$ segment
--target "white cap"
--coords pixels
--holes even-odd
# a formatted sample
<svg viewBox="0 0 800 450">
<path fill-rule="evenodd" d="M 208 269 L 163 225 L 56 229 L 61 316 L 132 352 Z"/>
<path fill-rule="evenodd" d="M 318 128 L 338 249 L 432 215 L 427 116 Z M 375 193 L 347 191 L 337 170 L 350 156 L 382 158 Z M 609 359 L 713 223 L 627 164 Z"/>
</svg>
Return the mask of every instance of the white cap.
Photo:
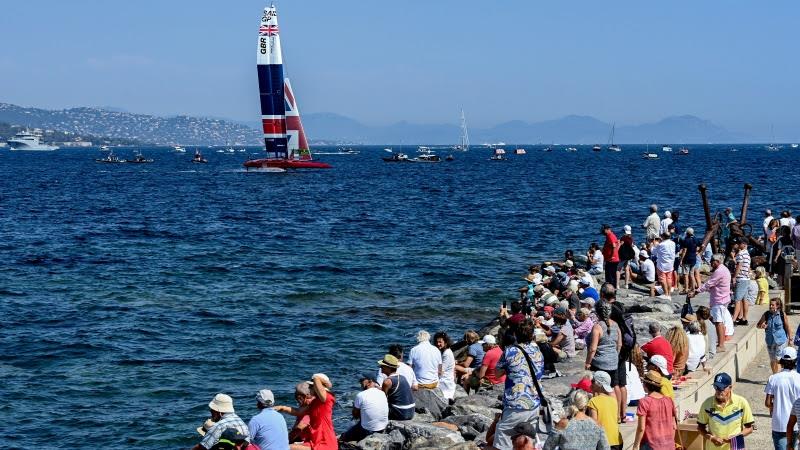
<svg viewBox="0 0 800 450">
<path fill-rule="evenodd" d="M 649 359 L 649 363 L 655 365 L 660 371 L 664 375 L 669 375 L 669 372 L 667 368 L 667 362 L 665 357 L 661 355 L 654 355 Z"/>
<path fill-rule="evenodd" d="M 482 340 L 479 341 L 480 344 L 483 344 L 496 345 L 496 338 L 492 335 L 485 335 Z"/>
<path fill-rule="evenodd" d="M 624 229 L 624 234 L 627 235 L 631 235 L 632 233 L 631 226 L 629 225 L 625 225 L 623 229 Z"/>
<path fill-rule="evenodd" d="M 274 396 L 271 390 L 265 389 L 261 389 L 256 395 L 256 400 L 263 405 L 268 406 L 268 407 L 273 405 L 275 400 L 274 401 Z"/>
<path fill-rule="evenodd" d="M 668 210 L 664 212 L 664 217 L 667 218 L 671 218 L 671 212 Z"/>
<path fill-rule="evenodd" d="M 797 359 L 797 351 L 795 348 L 791 347 L 785 347 L 781 355 L 781 360 L 792 360 L 792 361 Z"/>
</svg>

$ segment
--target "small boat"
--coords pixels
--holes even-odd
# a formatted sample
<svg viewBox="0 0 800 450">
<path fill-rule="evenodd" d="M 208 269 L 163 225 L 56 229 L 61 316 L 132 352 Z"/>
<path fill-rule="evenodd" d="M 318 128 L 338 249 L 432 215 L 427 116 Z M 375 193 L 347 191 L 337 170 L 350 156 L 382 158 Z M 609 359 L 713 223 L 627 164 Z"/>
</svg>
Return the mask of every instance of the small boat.
<svg viewBox="0 0 800 450">
<path fill-rule="evenodd" d="M 463 109 L 461 109 L 461 132 L 460 136 L 459 143 L 453 147 L 454 150 L 459 151 L 469 151 L 469 140 L 467 128 L 466 121 Z"/>
<path fill-rule="evenodd" d="M 766 146 L 767 151 L 774 152 L 776 152 L 780 150 L 780 146 L 779 146 L 775 144 L 770 144 Z"/>
<path fill-rule="evenodd" d="M 443 161 L 438 155 L 431 153 L 421 153 L 418 157 L 413 159 L 413 162 L 426 163 L 437 163 Z"/>
<path fill-rule="evenodd" d="M 173 146 L 174 151 L 178 153 L 186 153 L 186 149 L 183 147 L 179 145 L 174 145 L 176 146 Z"/>
<path fill-rule="evenodd" d="M 608 148 L 609 151 L 616 152 L 620 152 L 621 148 L 617 145 L 614 143 L 615 133 L 615 124 L 616 123 L 612 124 L 612 128 L 610 138 L 610 144 Z"/>
<path fill-rule="evenodd" d="M 237 150 L 237 151 L 241 153 L 246 152 L 246 149 L 242 148 Z"/>
<path fill-rule="evenodd" d="M 103 145 L 101 146 L 100 147 L 100 151 L 107 151 L 109 150 L 109 146 L 107 145 Z"/>
<path fill-rule="evenodd" d="M 688 155 L 689 153 L 689 149 L 685 147 L 682 147 L 678 150 L 677 155 Z"/>
<path fill-rule="evenodd" d="M 192 161 L 194 163 L 207 163 L 208 161 L 203 156 L 199 149 L 196 149 Z"/>
<path fill-rule="evenodd" d="M 664 145 L 666 146 L 662 146 L 662 152 L 672 152 L 673 150 L 671 146 Z"/>
<path fill-rule="evenodd" d="M 646 159 L 658 159 L 659 157 L 660 156 L 656 153 L 650 152 L 646 152 L 644 153 L 643 154 L 643 158 Z"/>
<path fill-rule="evenodd" d="M 352 148 L 349 148 L 345 149 L 339 149 L 338 151 L 334 152 L 315 152 L 316 154 L 321 155 L 358 155 L 360 152 L 356 150 L 350 149 Z M 390 149 L 387 151 L 391 151 Z"/>
<path fill-rule="evenodd" d="M 577 148 L 573 147 L 570 147 L 566 148 L 566 151 L 569 152 L 576 152 L 578 151 Z"/>
<path fill-rule="evenodd" d="M 261 110 L 261 118 L 266 157 L 247 161 L 242 164 L 247 170 L 254 169 L 261 170 L 270 168 L 285 169 L 317 169 L 332 168 L 330 164 L 313 160 L 311 152 L 303 127 L 296 96 L 291 87 L 289 79 L 284 76 L 282 50 L 276 9 L 274 4 L 264 8 L 260 23 L 257 48 L 257 71 Z"/>
<path fill-rule="evenodd" d="M 135 151 L 134 159 L 130 159 L 124 162 L 138 164 L 149 163 L 153 163 L 154 161 L 153 159 L 149 159 L 144 157 L 141 153 L 140 151 Z"/>
<path fill-rule="evenodd" d="M 543 152 L 552 152 L 552 148 L 550 146 L 543 148 Z"/>
<path fill-rule="evenodd" d="M 505 150 L 501 148 L 498 148 L 494 150 L 494 154 L 497 155 L 505 155 Z"/>
<path fill-rule="evenodd" d="M 449 155 L 444 159 L 449 162 L 455 161 L 453 160 L 456 158 L 454 158 L 452 154 Z"/>
<path fill-rule="evenodd" d="M 800 144 L 793 143 L 792 145 L 791 143 L 791 148 L 798 148 L 800 145 Z"/>
<path fill-rule="evenodd" d="M 123 159 L 118 158 L 113 152 L 114 151 L 110 151 L 108 155 L 107 155 L 103 158 L 95 159 L 96 162 L 101 163 L 111 163 L 116 164 L 123 163 L 127 162 Z"/>
<path fill-rule="evenodd" d="M 225 150 L 221 149 L 216 150 L 217 153 L 225 153 Z"/>
<path fill-rule="evenodd" d="M 236 150 L 232 148 L 228 148 L 224 151 L 227 153 L 232 154 L 236 152 Z"/>
<path fill-rule="evenodd" d="M 505 161 L 507 160 L 505 156 L 502 154 L 497 154 L 490 156 L 489 160 L 490 159 L 492 161 Z"/>
<path fill-rule="evenodd" d="M 382 157 L 383 161 L 386 162 L 412 162 L 406 154 L 402 153 L 393 153 L 392 156 L 388 157 Z"/>
<path fill-rule="evenodd" d="M 518 148 L 514 150 L 514 154 L 517 155 L 524 155 L 526 154 L 526 150 L 523 148 Z"/>
<path fill-rule="evenodd" d="M 738 152 L 738 149 L 734 148 L 733 148 L 729 151 L 734 152 Z"/>
<path fill-rule="evenodd" d="M 599 145 L 595 145 L 592 147 L 592 151 L 598 152 L 602 151 L 602 147 Z"/>
<path fill-rule="evenodd" d="M 620 152 L 622 148 L 617 145 L 612 145 L 610 146 L 609 146 L 608 150 L 614 152 Z"/>
</svg>

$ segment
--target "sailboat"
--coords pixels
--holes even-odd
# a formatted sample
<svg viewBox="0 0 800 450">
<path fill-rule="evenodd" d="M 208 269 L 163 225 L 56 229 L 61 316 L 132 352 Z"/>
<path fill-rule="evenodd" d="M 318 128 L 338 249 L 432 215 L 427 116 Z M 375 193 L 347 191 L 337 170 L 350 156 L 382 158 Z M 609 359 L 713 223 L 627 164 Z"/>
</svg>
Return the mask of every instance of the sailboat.
<svg viewBox="0 0 800 450">
<path fill-rule="evenodd" d="M 206 158 L 204 158 L 202 154 L 198 148 L 196 148 L 192 161 L 194 163 L 206 163 L 208 162 Z"/>
<path fill-rule="evenodd" d="M 459 151 L 469 151 L 469 140 L 464 112 L 461 108 L 461 133 L 460 137 L 459 142 L 455 147 L 454 145 L 454 150 Z"/>
<path fill-rule="evenodd" d="M 615 130 L 615 124 L 616 123 L 612 124 L 612 129 L 610 137 L 610 145 L 608 148 L 609 151 L 618 152 L 622 151 L 621 150 L 621 149 L 618 145 L 614 144 Z"/>
<path fill-rule="evenodd" d="M 280 38 L 276 8 L 272 5 L 265 8 L 260 23 L 257 51 L 257 66 L 264 141 L 267 157 L 247 161 L 243 164 L 246 169 L 268 169 L 332 168 L 329 164 L 313 160 L 300 117 L 299 109 L 288 78 L 284 78 Z"/>
<path fill-rule="evenodd" d="M 771 152 L 779 151 L 781 147 L 775 143 L 774 132 L 774 128 L 771 124 L 771 143 L 766 146 L 767 151 L 773 151 Z"/>
</svg>

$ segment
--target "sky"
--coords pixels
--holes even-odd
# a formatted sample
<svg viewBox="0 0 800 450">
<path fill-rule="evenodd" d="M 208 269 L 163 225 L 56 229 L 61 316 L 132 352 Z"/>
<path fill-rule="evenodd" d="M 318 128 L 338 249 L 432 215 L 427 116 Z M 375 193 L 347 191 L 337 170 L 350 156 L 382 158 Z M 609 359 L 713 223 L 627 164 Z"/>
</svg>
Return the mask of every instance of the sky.
<svg viewBox="0 0 800 450">
<path fill-rule="evenodd" d="M 776 139 L 800 137 L 800 34 L 800 2 L 789 0 L 758 2 L 710 0 L 661 2 L 625 1 L 606 2 L 588 1 L 550 2 L 526 0 L 485 1 L 447 0 L 396 2 L 370 1 L 277 0 L 285 67 L 303 113 L 333 112 L 373 125 L 407 121 L 417 123 L 458 123 L 459 109 L 464 107 L 471 127 L 488 127 L 508 120 L 543 121 L 577 113 L 624 125 L 653 122 L 672 115 L 692 114 L 736 131 L 767 138 L 773 126 Z M 0 21 L 4 41 L 0 48 L 0 102 L 54 109 L 78 106 L 111 106 L 132 112 L 160 115 L 200 115 L 255 122 L 259 115 L 255 62 L 258 26 L 265 0 L 148 0 L 126 1 L 78 0 L 15 0 L 4 3 Z"/>
</svg>

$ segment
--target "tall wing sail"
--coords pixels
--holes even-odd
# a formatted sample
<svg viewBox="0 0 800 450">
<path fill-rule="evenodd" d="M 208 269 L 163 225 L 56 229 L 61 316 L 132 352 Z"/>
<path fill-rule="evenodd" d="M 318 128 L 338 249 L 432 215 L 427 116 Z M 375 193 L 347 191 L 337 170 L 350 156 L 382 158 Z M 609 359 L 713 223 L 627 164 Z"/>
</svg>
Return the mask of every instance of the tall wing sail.
<svg viewBox="0 0 800 450">
<path fill-rule="evenodd" d="M 293 157 L 299 157 L 300 160 L 311 160 L 312 158 L 310 150 L 301 120 L 299 109 L 296 98 L 291 87 L 290 80 L 286 77 L 284 86 L 286 123 L 289 154 Z"/>
<path fill-rule="evenodd" d="M 282 61 L 282 56 L 276 10 L 274 6 L 265 8 L 260 22 L 257 55 L 257 64 L 260 99 L 265 147 L 268 157 L 287 159 L 288 155 L 284 93 L 284 81 Z"/>
</svg>

